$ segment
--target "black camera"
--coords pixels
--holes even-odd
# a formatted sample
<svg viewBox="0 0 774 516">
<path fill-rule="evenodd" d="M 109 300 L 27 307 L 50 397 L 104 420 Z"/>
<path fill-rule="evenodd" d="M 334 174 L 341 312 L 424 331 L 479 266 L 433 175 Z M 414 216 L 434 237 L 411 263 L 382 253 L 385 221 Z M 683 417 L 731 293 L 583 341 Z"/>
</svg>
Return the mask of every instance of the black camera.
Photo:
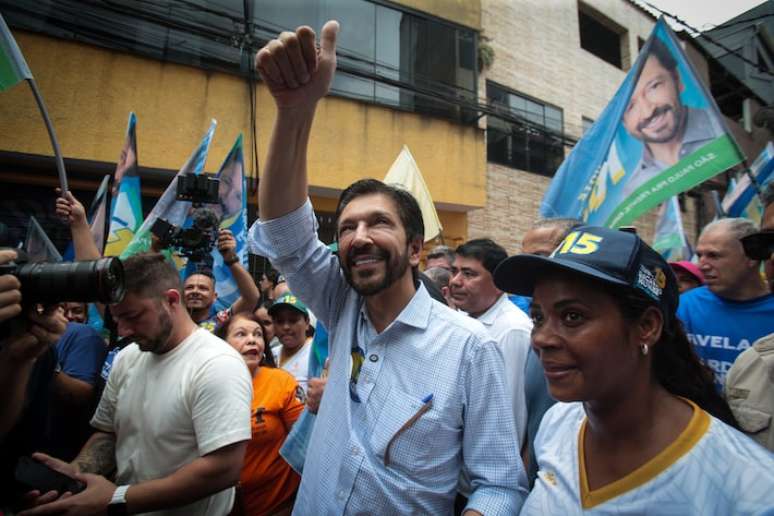
<svg viewBox="0 0 774 516">
<path fill-rule="evenodd" d="M 188 228 L 182 228 L 174 225 L 163 219 L 157 219 L 151 227 L 151 232 L 158 237 L 163 247 L 174 247 L 191 262 L 212 266 L 211 252 L 218 238 L 220 220 L 216 211 L 202 205 L 209 204 L 219 204 L 218 194 L 219 180 L 207 174 L 194 175 L 190 174 L 178 176 L 176 200 L 181 201 L 189 201 L 193 203 L 192 226 Z"/>
<path fill-rule="evenodd" d="M 48 304 L 63 302 L 96 302 L 111 304 L 120 302 L 125 294 L 124 272 L 122 263 L 117 257 L 103 258 L 92 261 L 82 261 L 59 263 L 50 263 L 42 262 L 28 263 L 23 253 L 18 250 L 19 258 L 13 262 L 0 265 L 0 275 L 11 274 L 17 277 L 21 284 L 22 297 L 25 304 L 41 303 Z"/>
<path fill-rule="evenodd" d="M 774 230 L 766 230 L 746 236 L 741 239 L 745 254 L 751 259 L 764 261 L 770 259 L 774 251 Z"/>
</svg>

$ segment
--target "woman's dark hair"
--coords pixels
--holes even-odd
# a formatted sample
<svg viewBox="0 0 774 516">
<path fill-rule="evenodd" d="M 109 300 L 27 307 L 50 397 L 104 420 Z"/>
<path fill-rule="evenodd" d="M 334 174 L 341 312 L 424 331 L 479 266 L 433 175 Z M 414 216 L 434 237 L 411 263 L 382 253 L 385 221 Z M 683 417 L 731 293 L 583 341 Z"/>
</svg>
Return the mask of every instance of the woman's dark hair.
<svg viewBox="0 0 774 516">
<path fill-rule="evenodd" d="M 261 366 L 276 368 L 277 366 L 270 348 L 269 342 L 265 338 L 266 333 L 265 328 L 262 323 L 258 320 L 252 312 L 240 312 L 233 315 L 230 318 L 215 329 L 214 334 L 218 337 L 227 342 L 227 337 L 231 324 L 238 318 L 244 318 L 256 322 L 261 329 L 264 342 L 264 350 L 263 355 L 259 364 Z"/>
<path fill-rule="evenodd" d="M 735 428 L 740 428 L 727 403 L 715 388 L 713 371 L 700 361 L 687 337 L 682 324 L 675 314 L 667 314 L 664 319 L 664 326 L 658 342 L 653 348 L 652 371 L 656 381 L 670 393 L 689 399 L 715 417 Z M 643 294 L 631 289 L 607 286 L 607 290 L 620 308 L 624 319 L 629 322 L 633 322 L 640 318 L 649 306 L 658 307 L 655 302 Z"/>
</svg>

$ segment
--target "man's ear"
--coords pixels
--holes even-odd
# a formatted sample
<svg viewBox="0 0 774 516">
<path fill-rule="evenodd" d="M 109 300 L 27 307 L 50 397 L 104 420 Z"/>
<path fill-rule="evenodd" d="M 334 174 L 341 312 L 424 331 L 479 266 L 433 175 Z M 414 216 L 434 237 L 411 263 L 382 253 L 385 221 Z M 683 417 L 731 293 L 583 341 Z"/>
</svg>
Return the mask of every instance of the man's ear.
<svg viewBox="0 0 774 516">
<path fill-rule="evenodd" d="M 164 298 L 170 306 L 170 307 L 174 307 L 175 304 L 181 304 L 181 296 L 180 292 L 176 289 L 168 289 L 164 294 Z"/>
<path fill-rule="evenodd" d="M 412 267 L 416 267 L 420 264 L 421 254 L 423 247 L 423 236 L 417 236 L 410 242 L 408 247 L 409 255 L 409 262 Z"/>
</svg>

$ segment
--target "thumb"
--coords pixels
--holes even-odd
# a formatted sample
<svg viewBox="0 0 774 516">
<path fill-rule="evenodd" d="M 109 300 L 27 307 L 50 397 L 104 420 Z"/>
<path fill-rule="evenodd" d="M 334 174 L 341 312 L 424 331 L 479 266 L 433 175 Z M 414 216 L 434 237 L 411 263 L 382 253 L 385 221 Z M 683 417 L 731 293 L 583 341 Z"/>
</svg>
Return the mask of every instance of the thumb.
<svg viewBox="0 0 774 516">
<path fill-rule="evenodd" d="M 339 28 L 339 23 L 334 20 L 329 21 L 323 26 L 321 34 L 321 48 L 323 55 L 327 55 L 328 57 L 335 56 L 336 46 L 336 39 Z"/>
</svg>

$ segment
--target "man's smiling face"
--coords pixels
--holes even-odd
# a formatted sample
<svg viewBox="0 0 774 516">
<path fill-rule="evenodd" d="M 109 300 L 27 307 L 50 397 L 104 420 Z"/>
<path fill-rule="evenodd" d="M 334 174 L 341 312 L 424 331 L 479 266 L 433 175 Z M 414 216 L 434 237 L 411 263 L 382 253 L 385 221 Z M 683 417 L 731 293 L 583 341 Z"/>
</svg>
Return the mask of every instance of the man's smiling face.
<svg viewBox="0 0 774 516">
<path fill-rule="evenodd" d="M 339 257 L 342 269 L 349 284 L 361 295 L 368 296 L 376 294 L 388 288 L 405 274 L 412 262 L 418 262 L 418 253 L 413 253 L 406 238 L 406 233 L 394 202 L 388 197 L 382 194 L 369 194 L 352 199 L 341 212 L 338 224 Z"/>
<path fill-rule="evenodd" d="M 636 138 L 646 143 L 666 143 L 679 137 L 683 122 L 685 109 L 682 104 L 679 97 L 681 85 L 676 73 L 665 68 L 655 56 L 651 55 L 647 60 L 642 70 L 629 103 L 624 114 L 623 121 L 628 132 Z"/>
</svg>

